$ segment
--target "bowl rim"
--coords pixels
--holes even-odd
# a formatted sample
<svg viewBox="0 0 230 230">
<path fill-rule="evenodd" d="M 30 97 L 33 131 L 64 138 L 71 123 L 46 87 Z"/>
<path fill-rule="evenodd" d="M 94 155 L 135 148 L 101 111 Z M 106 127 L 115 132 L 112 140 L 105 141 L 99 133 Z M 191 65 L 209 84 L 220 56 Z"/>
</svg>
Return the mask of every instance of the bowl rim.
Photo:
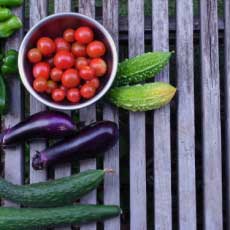
<svg viewBox="0 0 230 230">
<path fill-rule="evenodd" d="M 100 23 L 94 19 L 85 15 L 79 13 L 69 12 L 63 13 L 56 13 L 48 16 L 42 19 L 29 30 L 22 41 L 19 50 L 18 63 L 19 73 L 21 80 L 23 84 L 30 94 L 45 105 L 55 109 L 62 110 L 76 110 L 81 109 L 93 104 L 103 97 L 112 85 L 113 82 L 116 76 L 117 69 L 118 63 L 118 56 L 116 46 L 112 37 L 106 28 Z M 24 60 L 23 59 L 25 55 L 25 47 L 30 38 L 36 29 L 42 26 L 48 20 L 60 17 L 65 17 L 70 16 L 79 17 L 94 24 L 105 36 L 110 46 L 112 54 L 113 61 L 111 62 L 113 67 L 111 73 L 107 82 L 100 92 L 90 99 L 82 103 L 77 104 L 73 105 L 66 105 L 56 104 L 49 101 L 40 96 L 32 87 L 27 79 L 26 74 L 23 67 Z"/>
</svg>

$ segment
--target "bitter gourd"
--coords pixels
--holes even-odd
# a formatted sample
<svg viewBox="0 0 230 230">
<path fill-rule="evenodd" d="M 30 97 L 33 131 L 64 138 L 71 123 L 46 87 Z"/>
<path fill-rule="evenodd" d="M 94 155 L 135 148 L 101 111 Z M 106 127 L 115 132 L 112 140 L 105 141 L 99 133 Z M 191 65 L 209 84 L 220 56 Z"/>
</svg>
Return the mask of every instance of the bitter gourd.
<svg viewBox="0 0 230 230">
<path fill-rule="evenodd" d="M 125 86 L 113 88 L 109 91 L 107 95 L 107 99 L 118 107 L 132 111 L 146 111 L 150 110 L 157 109 L 169 103 L 175 94 L 176 88 L 171 85 L 167 83 L 161 82 L 156 82 L 154 83 L 147 83 L 142 85 L 140 84 L 132 86 Z"/>
<path fill-rule="evenodd" d="M 116 78 L 114 82 L 114 87 L 126 85 L 131 84 L 139 83 L 152 78 L 160 72 L 166 65 L 168 63 L 171 56 L 172 52 L 150 52 L 128 59 L 127 59 L 119 64 Z"/>
</svg>

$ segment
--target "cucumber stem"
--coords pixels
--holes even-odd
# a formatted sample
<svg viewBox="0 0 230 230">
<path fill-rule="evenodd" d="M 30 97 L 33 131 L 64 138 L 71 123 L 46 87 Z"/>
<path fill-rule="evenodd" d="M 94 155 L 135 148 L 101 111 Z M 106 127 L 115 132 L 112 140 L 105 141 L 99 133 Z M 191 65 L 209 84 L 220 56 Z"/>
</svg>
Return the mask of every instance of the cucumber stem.
<svg viewBox="0 0 230 230">
<path fill-rule="evenodd" d="M 109 173 L 114 174 L 117 172 L 113 169 L 109 168 L 105 168 L 104 171 L 105 173 Z"/>
</svg>

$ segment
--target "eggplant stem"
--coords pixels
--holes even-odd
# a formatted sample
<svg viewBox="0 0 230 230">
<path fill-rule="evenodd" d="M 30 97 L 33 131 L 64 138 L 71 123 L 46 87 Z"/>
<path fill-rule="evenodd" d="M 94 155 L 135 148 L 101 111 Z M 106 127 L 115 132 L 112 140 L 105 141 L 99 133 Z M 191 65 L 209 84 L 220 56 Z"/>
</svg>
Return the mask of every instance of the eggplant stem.
<svg viewBox="0 0 230 230">
<path fill-rule="evenodd" d="M 105 173 L 109 173 L 114 174 L 117 172 L 113 169 L 109 168 L 105 168 L 104 171 Z"/>
</svg>

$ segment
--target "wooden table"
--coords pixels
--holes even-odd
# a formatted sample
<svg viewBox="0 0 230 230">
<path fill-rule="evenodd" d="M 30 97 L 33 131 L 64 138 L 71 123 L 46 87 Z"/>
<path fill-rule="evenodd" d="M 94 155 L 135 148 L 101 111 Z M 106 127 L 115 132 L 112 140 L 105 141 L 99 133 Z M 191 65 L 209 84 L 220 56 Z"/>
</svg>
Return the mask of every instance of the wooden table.
<svg viewBox="0 0 230 230">
<path fill-rule="evenodd" d="M 145 49 L 145 28 L 148 33 L 148 39 L 152 39 L 152 50 L 169 50 L 169 33 L 172 29 L 176 34 L 176 68 L 177 72 L 176 83 L 178 91 L 174 104 L 176 109 L 170 110 L 170 105 L 151 113 L 152 125 L 151 134 L 146 131 L 146 113 L 129 113 L 129 156 L 130 188 L 130 230 L 143 230 L 150 229 L 149 223 L 153 222 L 151 229 L 162 230 L 180 229 L 185 230 L 194 230 L 198 229 L 215 230 L 230 229 L 229 223 L 230 217 L 229 207 L 230 161 L 229 155 L 230 121 L 230 0 L 225 0 L 225 21 L 218 24 L 217 5 L 217 0 L 200 0 L 200 18 L 193 21 L 193 0 L 177 0 L 176 19 L 171 23 L 168 16 L 168 0 L 153 0 L 152 18 L 144 19 L 144 0 L 128 0 L 128 18 L 121 20 L 118 14 L 119 0 L 103 0 L 102 21 L 103 25 L 110 31 L 119 51 L 119 29 L 128 32 L 128 41 L 129 57 L 143 53 Z M 44 105 L 32 98 L 24 100 L 24 90 L 17 75 L 15 78 L 8 79 L 10 90 L 10 109 L 7 115 L 2 118 L 2 127 L 8 127 L 20 121 L 25 115 L 24 108 L 29 102 L 30 114 L 46 109 Z M 103 195 L 105 204 L 120 204 L 121 197 L 120 190 L 119 143 L 104 157 L 103 167 L 116 169 L 116 174 L 105 178 Z M 4 168 L 4 174 L 6 179 L 18 184 L 24 183 L 24 146 L 19 146 L 14 149 L 5 149 Z M 31 27 L 47 15 L 48 0 L 30 0 L 29 8 L 30 12 L 29 23 Z M 193 43 L 194 29 L 200 33 L 200 66 L 201 70 L 200 79 L 200 88 L 194 87 L 194 47 Z M 225 74 L 220 78 L 219 68 L 218 25 L 225 30 Z M 152 166 L 153 182 L 152 191 L 146 190 L 146 143 L 150 143 L 152 151 L 147 155 L 152 155 L 154 160 Z M 94 18 L 95 14 L 95 0 L 79 0 L 78 11 Z M 108 105 L 103 105 L 103 111 L 100 117 L 119 123 L 119 113 L 117 109 Z M 79 114 L 82 121 L 90 122 L 97 119 L 96 112 L 96 104 L 89 108 L 81 110 Z M 54 13 L 71 11 L 71 0 L 54 0 Z M 5 47 L 18 49 L 25 31 L 21 30 L 8 40 Z M 47 171 L 36 172 L 30 167 L 30 183 L 47 180 Z M 57 167 L 54 171 L 54 178 L 71 175 L 71 165 L 67 164 Z M 121 218 L 115 218 L 104 222 L 104 230 L 117 230 L 121 229 Z M 43 149 L 47 144 L 43 142 L 30 142 L 30 149 L 31 156 L 38 150 Z M 95 159 L 80 162 L 80 170 L 97 167 Z M 170 72 L 168 67 L 154 79 L 170 82 Z M 85 203 L 97 203 L 97 192 L 94 191 L 81 200 Z M 224 98 L 221 102 L 224 106 L 222 122 L 220 115 L 220 92 L 224 87 L 226 91 L 222 92 Z M 98 229 L 95 223 L 79 228 L 86 230 Z M 23 7 L 14 10 L 15 14 L 23 19 Z M 199 158 L 202 164 L 201 173 L 196 174 L 198 161 Z M 194 99 L 200 89 L 202 93 L 196 104 Z M 154 203 L 149 203 L 149 193 L 153 194 Z M 17 206 L 10 202 L 4 201 L 4 206 Z M 148 214 L 147 207 L 151 206 L 153 211 Z M 200 110 L 202 111 L 200 119 L 196 116 Z M 175 118 L 174 123 L 170 122 L 170 116 Z M 196 148 L 199 144 L 202 146 L 200 151 Z M 172 165 L 172 159 L 176 159 L 176 164 Z M 121 31 L 121 38 L 126 39 Z M 197 181 L 201 181 L 201 189 Z M 196 129 L 197 125 L 202 131 Z M 70 229 L 70 227 L 58 229 Z"/>
</svg>

